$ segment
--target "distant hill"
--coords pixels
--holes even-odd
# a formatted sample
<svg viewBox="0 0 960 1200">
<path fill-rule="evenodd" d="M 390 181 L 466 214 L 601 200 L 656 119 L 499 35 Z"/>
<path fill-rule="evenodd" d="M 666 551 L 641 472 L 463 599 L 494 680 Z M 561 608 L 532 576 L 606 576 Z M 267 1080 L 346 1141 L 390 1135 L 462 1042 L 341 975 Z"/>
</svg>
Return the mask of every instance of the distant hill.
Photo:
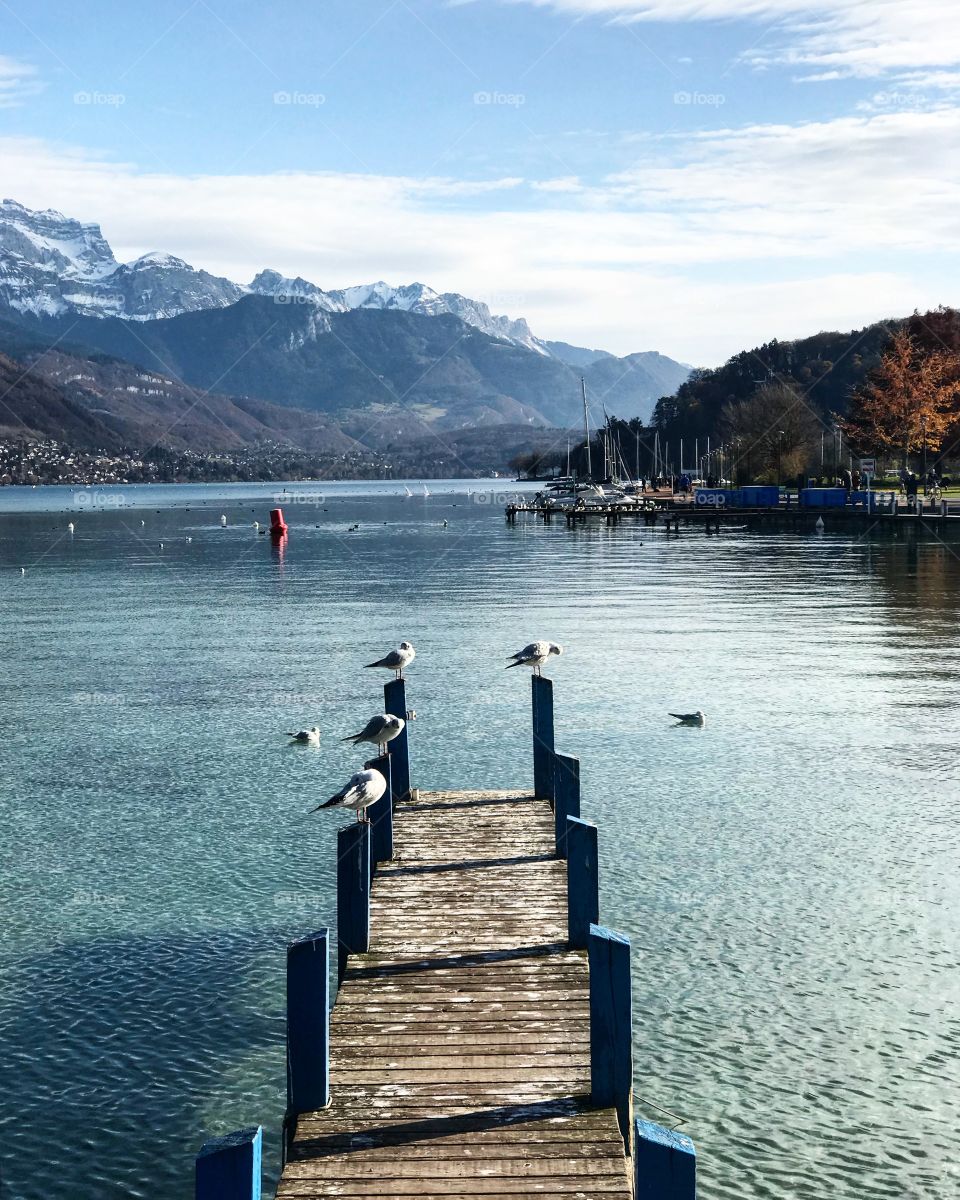
<svg viewBox="0 0 960 1200">
<path fill-rule="evenodd" d="M 4 396 L 0 409 L 0 439 L 53 439 L 67 446 L 90 450 L 115 450 L 120 448 L 121 440 L 114 431 L 95 414 L 68 398 L 61 389 L 26 370 L 22 364 L 0 353 L 0 395 Z"/>
<path fill-rule="evenodd" d="M 720 435 L 721 413 L 727 403 L 748 398 L 770 383 L 784 383 L 794 391 L 798 399 L 829 424 L 834 413 L 845 414 L 851 391 L 876 364 L 892 331 L 905 321 L 892 319 L 849 332 L 825 332 L 793 341 L 774 340 L 751 350 L 740 352 L 718 369 L 694 370 L 673 394 L 663 396 L 655 406 L 654 423 L 669 438 L 702 439 Z"/>
<path fill-rule="evenodd" d="M 605 351 L 574 346 L 562 341 L 544 341 L 544 345 L 554 357 L 578 369 L 589 367 L 601 359 L 615 357 Z"/>
<path fill-rule="evenodd" d="M 268 297 L 251 295 L 228 307 L 187 313 L 168 319 L 135 324 L 117 319 L 59 315 L 34 318 L 31 327 L 51 338 L 65 337 L 151 371 L 183 379 L 189 386 L 337 415 L 395 407 L 416 433 L 423 424 L 443 429 L 503 423 L 565 426 L 581 420 L 579 373 L 558 360 L 487 335 L 448 313 L 433 317 L 398 310 L 327 313 L 311 305 L 278 304 Z M 592 403 L 600 397 L 625 417 L 649 415 L 653 397 L 662 390 L 660 370 L 653 374 L 641 360 L 603 358 L 584 370 Z"/>
</svg>

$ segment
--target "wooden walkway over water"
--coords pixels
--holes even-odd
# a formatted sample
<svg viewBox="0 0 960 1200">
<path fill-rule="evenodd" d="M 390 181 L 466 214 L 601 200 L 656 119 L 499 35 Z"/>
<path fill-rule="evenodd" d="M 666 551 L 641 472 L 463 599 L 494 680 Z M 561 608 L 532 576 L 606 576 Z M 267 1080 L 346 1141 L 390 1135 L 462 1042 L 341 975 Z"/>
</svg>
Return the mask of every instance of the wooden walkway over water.
<svg viewBox="0 0 960 1200">
<path fill-rule="evenodd" d="M 287 949 L 288 1108 L 284 1128 L 284 1165 L 276 1196 L 282 1200 L 361 1197 L 457 1200 L 535 1196 L 552 1200 L 695 1200 L 695 1156 L 690 1138 L 633 1117 L 629 941 L 599 925 L 597 828 L 580 819 L 579 762 L 554 750 L 552 683 L 533 678 L 534 788 L 526 791 L 396 791 L 410 780 L 406 738 L 376 764 L 391 780 L 387 795 L 369 810 L 370 823 L 345 824 L 338 832 L 338 990 L 330 1011 L 329 930 L 309 935 Z M 206 1142 L 197 1160 L 197 1200 L 260 1200 L 262 1130 L 257 1127 Z M 403 683 L 397 680 L 386 688 L 387 711 L 407 708 Z"/>
<path fill-rule="evenodd" d="M 548 803 L 516 792 L 426 793 L 395 811 L 395 861 L 378 869 L 372 890 L 370 954 L 350 956 L 331 1020 L 330 1109 L 299 1116 L 277 1197 L 388 1196 L 449 1197 L 530 1195 L 628 1197 L 632 1194 L 615 1108 L 592 1109 L 590 1092 L 589 985 L 586 952 L 567 950 L 566 865 L 555 856 L 553 814 Z"/>
</svg>

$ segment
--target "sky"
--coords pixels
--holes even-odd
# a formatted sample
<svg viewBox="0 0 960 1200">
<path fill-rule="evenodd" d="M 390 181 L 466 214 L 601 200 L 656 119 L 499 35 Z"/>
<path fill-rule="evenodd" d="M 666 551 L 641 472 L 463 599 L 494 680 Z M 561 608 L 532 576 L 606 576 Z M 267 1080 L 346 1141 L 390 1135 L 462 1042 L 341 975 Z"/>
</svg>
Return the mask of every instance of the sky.
<svg viewBox="0 0 960 1200">
<path fill-rule="evenodd" d="M 112 0 L 0 0 L 0 194 L 98 224 L 122 261 L 158 249 L 243 283 L 267 267 L 332 288 L 376 281 L 418 282 L 485 301 L 495 312 L 526 317 L 537 335 L 621 353 L 654 349 L 695 365 L 714 366 L 742 348 L 960 302 L 960 7 L 952 0 L 293 0 L 153 0 L 149 6 Z"/>
</svg>

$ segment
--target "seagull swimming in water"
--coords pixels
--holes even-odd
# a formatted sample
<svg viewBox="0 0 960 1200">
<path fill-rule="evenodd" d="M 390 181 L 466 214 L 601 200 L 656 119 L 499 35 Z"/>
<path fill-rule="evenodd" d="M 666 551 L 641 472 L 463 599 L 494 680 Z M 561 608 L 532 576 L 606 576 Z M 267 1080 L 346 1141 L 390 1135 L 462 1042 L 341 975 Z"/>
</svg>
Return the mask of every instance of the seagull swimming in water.
<svg viewBox="0 0 960 1200">
<path fill-rule="evenodd" d="M 292 739 L 294 743 L 306 745 L 319 745 L 320 739 L 320 731 L 319 727 L 311 727 L 310 729 L 293 732 L 288 732 L 286 736 Z"/>
<path fill-rule="evenodd" d="M 341 807 L 355 810 L 359 820 L 368 819 L 360 815 L 372 804 L 383 796 L 387 787 L 387 780 L 377 769 L 367 769 L 354 774 L 346 784 L 334 795 L 314 808 L 313 812 L 332 807 Z"/>
<path fill-rule="evenodd" d="M 402 678 L 404 669 L 408 667 L 415 658 L 416 652 L 411 643 L 404 641 L 400 643 L 399 649 L 392 650 L 381 659 L 365 665 L 366 668 L 384 668 L 394 670 L 396 678 Z"/>
<path fill-rule="evenodd" d="M 525 666 L 532 668 L 537 675 L 541 675 L 541 668 L 551 655 L 560 655 L 564 652 L 561 646 L 553 642 L 541 640 L 530 643 L 521 650 L 510 656 L 510 661 L 507 668 Z"/>
<path fill-rule="evenodd" d="M 701 710 L 697 710 L 695 713 L 683 714 L 669 713 L 679 724 L 688 726 L 701 727 L 705 726 L 705 715 Z"/>
<path fill-rule="evenodd" d="M 353 743 L 369 742 L 377 745 L 381 753 L 385 752 L 386 744 L 398 736 L 405 727 L 404 719 L 391 714 L 383 713 L 372 717 L 360 732 L 342 739 Z"/>
</svg>

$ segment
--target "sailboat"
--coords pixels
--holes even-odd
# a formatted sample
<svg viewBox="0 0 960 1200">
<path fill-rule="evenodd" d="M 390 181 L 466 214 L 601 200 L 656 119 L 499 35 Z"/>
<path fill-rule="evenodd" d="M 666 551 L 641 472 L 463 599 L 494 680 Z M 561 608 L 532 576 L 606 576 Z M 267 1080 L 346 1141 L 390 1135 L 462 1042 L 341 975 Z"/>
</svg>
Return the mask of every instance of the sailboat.
<svg viewBox="0 0 960 1200">
<path fill-rule="evenodd" d="M 404 488 L 405 497 L 409 498 L 413 496 L 412 492 L 407 485 Z"/>
<path fill-rule="evenodd" d="M 423 498 L 428 498 L 431 494 L 424 481 L 422 485 L 423 493 Z"/>
<path fill-rule="evenodd" d="M 584 434 L 587 463 L 587 478 L 581 482 L 571 476 L 569 466 L 569 440 L 567 450 L 568 458 L 567 475 L 553 480 L 535 498 L 535 502 L 561 508 L 583 508 L 608 507 L 612 505 L 635 505 L 641 503 L 641 497 L 634 491 L 631 495 L 618 479 L 617 460 L 618 454 L 611 431 L 611 423 L 608 416 L 601 438 L 604 455 L 603 482 L 598 483 L 593 481 L 591 435 L 589 421 L 589 410 L 585 387 L 585 380 L 581 377 L 581 391 L 584 419 Z"/>
</svg>

